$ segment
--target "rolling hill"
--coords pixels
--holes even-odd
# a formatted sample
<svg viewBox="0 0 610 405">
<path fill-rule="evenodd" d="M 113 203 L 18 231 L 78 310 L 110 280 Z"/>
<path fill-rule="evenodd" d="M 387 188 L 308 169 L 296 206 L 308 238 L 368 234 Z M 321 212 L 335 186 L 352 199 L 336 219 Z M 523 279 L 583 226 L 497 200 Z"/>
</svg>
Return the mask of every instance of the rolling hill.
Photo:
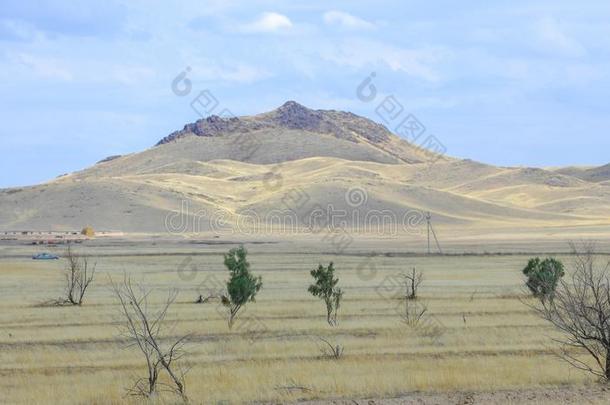
<svg viewBox="0 0 610 405">
<path fill-rule="evenodd" d="M 90 225 L 97 229 L 147 233 L 224 231 L 238 227 L 243 232 L 283 232 L 288 227 L 306 229 L 317 211 L 316 224 L 332 215 L 339 226 L 374 233 L 381 227 L 407 232 L 412 221 L 420 223 L 424 212 L 430 212 L 441 227 L 537 227 L 610 225 L 610 189 L 608 168 L 546 170 L 534 168 L 497 167 L 472 161 L 433 155 L 403 140 L 375 122 L 346 112 L 310 109 L 291 101 L 272 111 L 258 115 L 235 118 L 209 117 L 190 124 L 164 138 L 148 150 L 124 156 L 111 156 L 88 168 L 36 186 L 0 190 L 0 230 L 71 230 Z M 302 197 L 300 203 L 291 202 L 296 194 Z"/>
</svg>

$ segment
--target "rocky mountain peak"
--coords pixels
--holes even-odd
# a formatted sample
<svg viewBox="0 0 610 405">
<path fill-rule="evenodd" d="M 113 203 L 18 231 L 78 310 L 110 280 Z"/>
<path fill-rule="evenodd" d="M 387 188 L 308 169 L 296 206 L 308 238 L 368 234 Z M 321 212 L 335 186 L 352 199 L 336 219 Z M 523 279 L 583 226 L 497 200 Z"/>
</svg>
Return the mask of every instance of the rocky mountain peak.
<svg viewBox="0 0 610 405">
<path fill-rule="evenodd" d="M 310 109 L 294 101 L 288 101 L 282 105 L 272 112 L 275 115 L 279 118 L 288 122 L 301 121 L 305 121 L 313 119 L 319 120 L 321 117 L 321 113 L 318 111 Z"/>
<path fill-rule="evenodd" d="M 288 100 L 274 111 L 289 113 L 308 112 L 314 111 L 304 106 L 293 100 Z"/>
<path fill-rule="evenodd" d="M 332 135 L 338 138 L 356 142 L 359 135 L 373 142 L 382 142 L 388 139 L 390 134 L 386 128 L 367 119 L 350 113 L 331 110 L 312 110 L 292 100 L 286 102 L 275 110 L 257 115 L 251 116 L 225 118 L 214 115 L 208 117 L 186 125 L 183 129 L 172 133 L 156 144 L 160 145 L 171 142 L 186 136 L 192 135 L 206 137 L 230 135 L 234 133 L 244 133 L 264 129 L 283 129 L 297 130 Z"/>
<path fill-rule="evenodd" d="M 307 131 L 320 132 L 335 133 L 337 129 L 335 124 L 333 124 L 331 120 L 327 119 L 322 111 L 310 109 L 293 101 L 288 101 L 271 113 L 274 123 L 278 126 L 290 129 L 307 130 Z"/>
</svg>

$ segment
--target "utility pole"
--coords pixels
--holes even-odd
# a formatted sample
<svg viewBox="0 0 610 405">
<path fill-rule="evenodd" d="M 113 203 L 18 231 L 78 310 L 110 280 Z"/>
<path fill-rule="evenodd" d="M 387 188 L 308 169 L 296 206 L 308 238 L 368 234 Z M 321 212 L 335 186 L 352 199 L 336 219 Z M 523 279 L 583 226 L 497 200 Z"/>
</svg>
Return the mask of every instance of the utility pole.
<svg viewBox="0 0 610 405">
<path fill-rule="evenodd" d="M 427 228 L 427 254 L 429 255 L 431 254 L 430 243 L 430 238 L 431 220 L 431 216 L 430 212 L 427 212 L 426 214 Z"/>
<path fill-rule="evenodd" d="M 433 236 L 439 253 L 442 254 L 442 250 L 439 243 L 435 232 L 432 225 L 431 218 L 431 213 L 427 211 L 426 215 L 427 227 L 427 251 L 429 256 L 431 253 L 430 235 L 432 232 L 432 236 Z"/>
</svg>

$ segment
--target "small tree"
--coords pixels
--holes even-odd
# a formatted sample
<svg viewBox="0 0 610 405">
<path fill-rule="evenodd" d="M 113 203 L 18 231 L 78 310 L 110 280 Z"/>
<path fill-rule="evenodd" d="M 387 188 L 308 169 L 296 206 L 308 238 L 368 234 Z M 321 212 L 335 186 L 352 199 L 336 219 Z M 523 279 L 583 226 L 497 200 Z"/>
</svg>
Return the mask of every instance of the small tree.
<svg viewBox="0 0 610 405">
<path fill-rule="evenodd" d="M 569 282 L 561 280 L 552 300 L 542 300 L 531 306 L 540 317 L 549 322 L 564 336 L 555 340 L 561 344 L 560 358 L 577 368 L 591 373 L 605 380 L 610 382 L 610 265 L 607 261 L 601 263 L 595 254 L 594 244 L 586 243 L 580 249 L 571 244 L 574 257 L 574 268 Z M 575 349 L 592 357 L 592 362 L 585 361 Z"/>
<path fill-rule="evenodd" d="M 231 249 L 228 253 L 224 255 L 224 264 L 230 272 L 230 277 L 227 284 L 228 299 L 222 301 L 229 309 L 229 315 L 228 324 L 230 330 L 233 326 L 235 317 L 241 308 L 249 302 L 254 302 L 256 295 L 262 287 L 262 279 L 251 274 L 250 269 L 250 265 L 247 259 L 247 250 L 242 246 Z"/>
<path fill-rule="evenodd" d="M 320 264 L 318 268 L 311 271 L 310 273 L 316 283 L 309 286 L 308 291 L 314 296 L 324 300 L 327 311 L 327 322 L 332 326 L 337 326 L 337 313 L 339 308 L 343 293 L 341 289 L 336 287 L 340 279 L 334 277 L 334 272 L 335 270 L 332 262 L 330 262 L 329 266 L 325 267 Z"/>
<path fill-rule="evenodd" d="M 65 273 L 66 287 L 66 303 L 79 306 L 82 305 L 86 292 L 89 286 L 94 279 L 95 269 L 96 265 L 94 264 L 90 266 L 88 256 L 80 255 L 73 251 L 69 244 L 64 255 L 67 262 Z"/>
<path fill-rule="evenodd" d="M 417 271 L 413 267 L 411 274 L 404 274 L 406 291 L 405 298 L 409 300 L 412 300 L 417 298 L 418 289 L 423 280 L 423 274 Z"/>
<path fill-rule="evenodd" d="M 160 384 L 170 391 L 180 396 L 185 402 L 187 401 L 185 383 L 186 369 L 181 368 L 177 363 L 185 354 L 184 345 L 188 336 L 175 337 L 162 339 L 166 325 L 165 319 L 169 308 L 177 296 L 177 292 L 171 292 L 166 301 L 155 310 L 150 309 L 149 300 L 150 291 L 139 285 L 133 286 L 130 278 L 126 274 L 121 284 L 115 284 L 111 279 L 112 289 L 119 302 L 122 316 L 124 322 L 120 327 L 122 336 L 130 342 L 130 346 L 137 346 L 144 358 L 148 372 L 147 378 L 138 379 L 132 388 L 128 389 L 129 394 L 137 396 L 152 397 L 157 394 L 160 375 L 164 370 L 171 382 L 170 386 L 166 384 Z"/>
<path fill-rule="evenodd" d="M 545 300 L 547 298 L 553 299 L 554 293 L 560 278 L 564 276 L 564 267 L 562 262 L 553 258 L 549 258 L 542 260 L 537 257 L 536 258 L 530 259 L 527 265 L 523 270 L 523 274 L 527 277 L 526 285 L 535 297 Z"/>
</svg>

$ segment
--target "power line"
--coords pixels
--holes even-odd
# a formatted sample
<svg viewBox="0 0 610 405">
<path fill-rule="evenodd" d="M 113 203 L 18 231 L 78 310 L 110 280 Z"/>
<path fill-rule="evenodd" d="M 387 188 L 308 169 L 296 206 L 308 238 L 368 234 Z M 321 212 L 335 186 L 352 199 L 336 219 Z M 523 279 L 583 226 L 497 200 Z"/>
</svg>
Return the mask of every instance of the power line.
<svg viewBox="0 0 610 405">
<path fill-rule="evenodd" d="M 439 253 L 441 254 L 443 253 L 441 248 L 437 237 L 431 222 L 431 213 L 427 211 L 426 215 L 427 227 L 427 251 L 430 256 L 431 252 L 431 244 L 430 235 L 431 233 L 433 237 L 437 248 Z"/>
</svg>

